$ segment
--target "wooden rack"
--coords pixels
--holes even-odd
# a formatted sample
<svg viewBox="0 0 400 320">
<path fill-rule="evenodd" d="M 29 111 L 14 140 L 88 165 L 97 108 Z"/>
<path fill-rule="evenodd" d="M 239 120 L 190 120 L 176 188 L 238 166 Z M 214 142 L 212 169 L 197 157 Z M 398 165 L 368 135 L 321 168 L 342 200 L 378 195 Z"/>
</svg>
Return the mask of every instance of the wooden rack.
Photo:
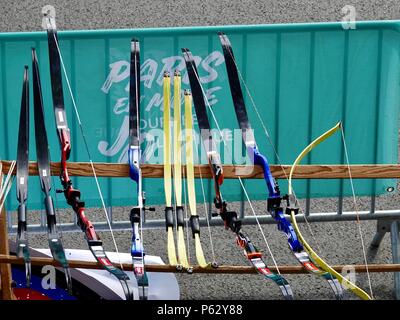
<svg viewBox="0 0 400 320">
<path fill-rule="evenodd" d="M 293 179 L 344 179 L 349 178 L 349 170 L 347 165 L 298 165 L 293 175 Z M 377 179 L 400 178 L 400 165 L 396 164 L 372 165 L 350 165 L 351 174 L 353 179 Z M 229 165 L 224 165 L 224 178 L 231 179 L 235 179 L 240 176 L 243 179 L 263 179 L 263 172 L 261 166 Z M 97 177 L 129 177 L 129 168 L 128 164 L 112 163 L 103 163 L 93 163 Z M 91 164 L 87 162 L 68 162 L 67 167 L 70 176 L 92 177 L 93 175 Z M 163 165 L 159 164 L 145 164 L 141 166 L 142 174 L 144 178 L 163 178 Z M 271 171 L 274 177 L 279 178 L 284 178 L 290 174 L 291 165 L 270 165 Z M 211 178 L 212 176 L 208 165 L 195 165 L 195 177 L 199 179 L 200 175 L 204 178 Z M 60 174 L 60 162 L 52 162 L 51 167 L 52 175 L 57 176 Z M 38 175 L 36 162 L 30 162 L 29 167 L 29 175 Z M 6 173 L 10 167 L 11 161 L 2 161 L 3 165 L 3 172 Z"/>
</svg>

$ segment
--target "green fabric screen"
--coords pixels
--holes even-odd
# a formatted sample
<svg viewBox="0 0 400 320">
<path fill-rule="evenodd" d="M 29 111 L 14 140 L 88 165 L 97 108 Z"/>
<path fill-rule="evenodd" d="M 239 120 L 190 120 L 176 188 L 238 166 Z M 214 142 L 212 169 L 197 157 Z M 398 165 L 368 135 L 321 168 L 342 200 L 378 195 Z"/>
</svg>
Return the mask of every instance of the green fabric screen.
<svg viewBox="0 0 400 320">
<path fill-rule="evenodd" d="M 162 78 L 165 70 L 181 69 L 184 89 L 189 87 L 183 59 L 180 52 L 182 47 L 188 47 L 198 60 L 201 79 L 220 127 L 229 136 L 230 130 L 238 128 L 230 95 L 224 62 L 217 31 L 224 31 L 231 40 L 238 65 L 283 164 L 291 164 L 302 149 L 313 139 L 327 130 L 339 121 L 343 121 L 351 164 L 397 163 L 398 134 L 400 21 L 395 21 L 357 22 L 355 30 L 344 30 L 340 23 L 294 24 L 121 30 L 59 31 L 60 46 L 93 160 L 101 162 L 126 162 L 128 123 L 127 99 L 128 95 L 130 39 L 134 37 L 140 39 L 142 66 L 142 137 L 151 129 L 162 129 Z M 18 122 L 24 64 L 31 66 L 30 47 L 37 47 L 43 89 L 47 128 L 52 160 L 59 161 L 60 154 L 53 117 L 46 32 L 0 34 L 0 158 L 4 160 L 16 159 Z M 294 187 L 298 196 L 324 197 L 350 194 L 350 186 L 347 180 L 296 180 Z M 136 185 L 128 178 L 100 179 L 102 191 L 108 206 L 129 205 L 134 204 Z M 345 164 L 340 132 L 317 147 L 302 163 L 307 164 Z M 89 161 L 64 78 L 64 95 L 71 135 L 72 152 L 70 161 Z M 278 162 L 252 106 L 249 95 L 245 95 L 249 114 L 260 151 L 266 155 L 272 165 Z M 396 187 L 396 180 L 355 180 L 356 195 L 384 194 L 389 186 Z M 74 185 L 81 190 L 87 206 L 101 206 L 94 178 L 74 178 Z M 161 179 L 146 179 L 144 183 L 147 204 L 160 204 L 164 202 L 163 183 Z M 42 197 L 37 177 L 29 177 L 29 209 L 40 208 Z M 263 180 L 248 180 L 245 184 L 252 199 L 266 199 L 267 190 Z M 240 200 L 243 196 L 238 181 L 226 179 L 222 191 L 227 200 Z M 148 163 L 162 160 L 162 140 L 157 140 L 150 143 L 143 143 L 143 149 L 156 148 L 155 158 L 146 159 Z M 30 160 L 36 160 L 34 137 L 33 109 L 31 104 L 31 127 Z M 14 188 L 7 201 L 8 211 L 17 207 Z M 207 199 L 212 199 L 212 183 L 206 181 Z M 59 195 L 55 204 L 60 207 L 66 206 L 63 196 Z M 197 196 L 200 203 L 204 197 L 197 182 Z M 53 189 L 60 188 L 59 178 L 53 177 Z M 282 192 L 287 191 L 287 181 L 279 180 Z"/>
</svg>

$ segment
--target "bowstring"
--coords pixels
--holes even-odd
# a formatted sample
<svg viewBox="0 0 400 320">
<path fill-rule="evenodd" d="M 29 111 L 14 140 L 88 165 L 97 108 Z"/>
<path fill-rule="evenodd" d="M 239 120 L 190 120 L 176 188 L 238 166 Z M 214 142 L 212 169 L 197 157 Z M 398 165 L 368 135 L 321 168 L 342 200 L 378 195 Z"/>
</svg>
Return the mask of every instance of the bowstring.
<svg viewBox="0 0 400 320">
<path fill-rule="evenodd" d="M 83 128 L 78 109 L 72 92 L 72 88 L 70 84 L 69 78 L 67 74 L 60 48 L 57 40 L 54 34 L 53 35 L 60 59 L 61 64 L 66 81 L 70 96 L 78 123 L 84 143 L 89 160 L 90 165 L 92 170 L 96 185 L 102 205 L 103 210 L 110 232 L 115 249 L 117 254 L 120 267 L 123 271 L 123 267 L 115 237 L 112 229 L 111 222 L 109 218 L 104 199 L 100 186 L 96 172 L 94 166 L 86 137 Z"/>
<path fill-rule="evenodd" d="M 357 220 L 358 228 L 360 235 L 361 244 L 363 252 L 363 257 L 366 268 L 369 285 L 369 288 L 371 293 L 371 297 L 373 297 L 372 285 L 369 271 L 368 266 L 365 245 L 364 240 L 362 234 L 362 230 L 360 221 L 359 217 L 359 213 L 351 171 L 350 166 L 345 138 L 344 134 L 343 127 L 341 127 L 341 132 L 344 148 L 347 165 L 349 173 L 349 178 L 352 191 L 352 196 L 355 208 Z M 276 157 L 284 175 L 286 180 L 289 182 L 289 179 L 281 160 L 278 154 L 275 146 L 264 122 L 261 116 L 254 100 L 232 53 L 229 49 L 228 51 L 231 56 L 236 68 L 241 81 L 245 88 L 246 93 L 249 98 L 258 118 Z M 299 209 L 304 218 L 308 229 L 319 251 L 321 251 L 315 235 L 307 218 L 307 216 L 301 206 L 299 206 Z M 299 201 L 292 186 L 292 193 L 294 197 L 296 203 L 299 204 Z"/>
<path fill-rule="evenodd" d="M 3 163 L 0 159 L 0 192 L 2 191 L 3 181 Z"/>
<path fill-rule="evenodd" d="M 2 199 L 5 194 L 5 193 L 10 182 L 10 179 L 12 179 L 10 174 L 13 172 L 16 164 L 16 162 L 15 160 L 10 163 L 10 165 L 5 181 L 3 173 L 1 173 L 1 182 L 0 186 L 2 189 L 0 192 L 0 200 Z M 2 171 L 2 166 L 1 164 L 0 170 Z"/>
<path fill-rule="evenodd" d="M 209 236 L 209 240 L 211 247 L 211 252 L 213 260 L 213 262 L 217 262 L 215 253 L 213 241 L 211 231 L 210 221 L 209 216 L 210 216 L 209 207 L 207 206 L 207 202 L 205 194 L 205 190 L 203 181 L 203 177 L 201 167 L 201 163 L 199 163 L 200 165 L 198 166 L 199 170 L 200 181 L 203 198 L 203 203 L 206 220 Z M 199 150 L 196 142 L 194 138 L 194 143 L 194 144 L 198 158 L 201 160 L 199 156 Z M 195 133 L 193 136 L 195 138 L 196 137 Z M 194 134 L 195 132 L 192 128 Z"/>
<path fill-rule="evenodd" d="M 351 170 L 348 153 L 347 146 L 345 139 L 344 130 L 342 125 L 341 128 L 341 134 L 344 148 L 347 165 L 349 174 L 349 180 L 353 196 L 352 195 L 352 200 L 354 204 L 356 215 L 359 235 L 361 240 L 361 244 L 363 252 L 363 257 L 366 268 L 369 287 L 371 295 L 371 298 L 374 299 L 373 294 L 372 285 L 369 270 L 367 259 L 365 244 L 362 229 L 361 223 L 359 215 L 359 211 L 357 201 L 355 196 L 354 185 Z"/>
<path fill-rule="evenodd" d="M 9 169 L 7 173 L 7 175 L 5 180 L 3 180 L 3 175 L 2 173 L 2 178 L 1 185 L 3 188 L 2 192 L 0 192 L 0 199 L 2 199 L 5 195 L 6 189 L 7 191 L 8 186 L 12 180 L 12 178 L 11 174 L 14 170 L 16 163 L 15 159 L 14 161 L 11 162 Z M 1 168 L 2 170 L 2 167 Z"/>
<path fill-rule="evenodd" d="M 187 203 L 188 199 L 188 192 L 186 189 L 188 184 L 186 182 L 187 177 L 185 169 L 184 171 L 182 167 L 182 176 L 183 194 L 183 198 L 185 217 L 185 223 L 186 241 L 187 257 L 189 265 L 189 269 L 191 265 L 191 256 L 190 241 L 188 223 L 188 212 L 187 207 L 188 207 Z M 182 130 L 181 133 L 183 132 Z"/>
</svg>

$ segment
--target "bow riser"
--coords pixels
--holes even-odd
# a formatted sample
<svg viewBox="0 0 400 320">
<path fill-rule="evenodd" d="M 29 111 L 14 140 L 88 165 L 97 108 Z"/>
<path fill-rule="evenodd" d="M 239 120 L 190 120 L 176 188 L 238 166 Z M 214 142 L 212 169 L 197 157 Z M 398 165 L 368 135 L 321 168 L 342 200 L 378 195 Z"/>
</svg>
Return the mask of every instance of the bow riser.
<svg viewBox="0 0 400 320">
<path fill-rule="evenodd" d="M 71 150 L 71 144 L 70 133 L 64 103 L 62 76 L 63 69 L 66 77 L 65 69 L 62 63 L 61 54 L 58 41 L 57 31 L 54 18 L 46 16 L 47 26 L 47 34 L 49 57 L 51 85 L 54 115 L 61 154 L 61 161 L 60 180 L 63 187 L 63 192 L 67 202 L 72 208 L 76 214 L 77 218 L 77 224 L 85 234 L 86 240 L 89 248 L 95 258 L 101 265 L 106 270 L 118 279 L 121 285 L 124 295 L 127 300 L 133 300 L 133 295 L 129 277 L 121 270 L 113 266 L 105 252 L 101 240 L 95 231 L 94 227 L 85 214 L 85 202 L 80 199 L 82 193 L 77 189 L 73 188 L 72 182 L 69 176 L 67 168 L 67 162 L 70 156 Z M 79 124 L 81 127 L 80 118 L 76 109 Z M 72 99 L 75 107 L 74 99 Z"/>
<path fill-rule="evenodd" d="M 129 173 L 130 177 L 133 181 L 137 183 L 138 188 L 137 189 L 138 194 L 141 199 L 140 193 L 141 195 L 140 180 L 140 170 L 139 163 L 141 156 L 140 157 L 141 153 L 140 147 L 132 145 L 129 146 L 128 153 Z M 139 206 L 141 201 L 139 201 L 138 200 Z"/>
</svg>

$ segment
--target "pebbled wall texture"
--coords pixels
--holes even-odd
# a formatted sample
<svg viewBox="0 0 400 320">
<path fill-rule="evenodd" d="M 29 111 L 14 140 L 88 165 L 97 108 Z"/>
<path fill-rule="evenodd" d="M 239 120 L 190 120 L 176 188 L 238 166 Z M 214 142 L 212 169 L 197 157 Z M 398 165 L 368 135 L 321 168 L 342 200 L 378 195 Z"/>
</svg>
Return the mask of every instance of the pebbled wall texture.
<svg viewBox="0 0 400 320">
<path fill-rule="evenodd" d="M 143 1 L 118 0 L 114 1 L 95 0 L 79 1 L 75 0 L 31 1 L 23 0 L 12 2 L 0 0 L 0 12 L 1 16 L 0 27 L 0 32 L 41 30 L 40 12 L 43 6 L 49 4 L 55 7 L 57 14 L 57 24 L 59 29 L 94 29 L 162 27 L 211 25 L 307 22 L 338 21 L 345 15 L 340 10 L 347 5 L 355 6 L 357 13 L 357 20 L 379 20 L 396 19 L 400 18 L 400 7 L 396 0 L 355 0 L 351 1 L 333 0 L 320 1 L 314 0 L 243 0 L 239 1 L 225 0 L 181 0 L 168 2 L 161 0 Z"/>
</svg>

